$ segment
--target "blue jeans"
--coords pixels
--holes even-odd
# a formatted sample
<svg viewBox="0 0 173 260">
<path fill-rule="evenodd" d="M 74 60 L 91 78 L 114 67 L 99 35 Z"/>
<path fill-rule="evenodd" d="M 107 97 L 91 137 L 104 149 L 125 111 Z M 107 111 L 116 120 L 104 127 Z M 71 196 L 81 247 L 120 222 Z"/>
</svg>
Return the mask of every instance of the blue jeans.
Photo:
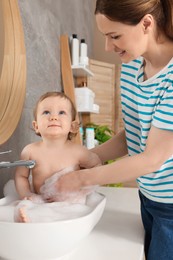
<svg viewBox="0 0 173 260">
<path fill-rule="evenodd" d="M 141 214 L 144 227 L 145 231 L 145 254 L 146 260 L 173 260 L 173 204 L 167 204 L 153 201 L 148 199 L 139 191 L 139 195 L 141 202 Z"/>
</svg>

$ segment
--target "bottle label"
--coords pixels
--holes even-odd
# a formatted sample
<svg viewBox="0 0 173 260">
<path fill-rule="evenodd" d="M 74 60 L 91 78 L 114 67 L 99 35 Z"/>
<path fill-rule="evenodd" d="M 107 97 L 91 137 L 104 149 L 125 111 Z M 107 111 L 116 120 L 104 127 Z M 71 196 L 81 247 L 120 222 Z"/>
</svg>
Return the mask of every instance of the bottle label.
<svg viewBox="0 0 173 260">
<path fill-rule="evenodd" d="M 91 149 L 95 147 L 95 140 L 94 142 L 95 137 L 94 128 L 86 128 L 86 147 L 89 149 Z"/>
</svg>

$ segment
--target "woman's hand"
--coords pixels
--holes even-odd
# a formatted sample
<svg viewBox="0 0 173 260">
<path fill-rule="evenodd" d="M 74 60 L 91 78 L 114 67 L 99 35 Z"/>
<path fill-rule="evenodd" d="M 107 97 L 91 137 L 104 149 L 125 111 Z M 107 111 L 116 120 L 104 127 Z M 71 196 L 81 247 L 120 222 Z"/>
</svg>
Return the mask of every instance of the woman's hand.
<svg viewBox="0 0 173 260">
<path fill-rule="evenodd" d="M 72 203 L 84 203 L 86 199 L 86 196 L 91 193 L 95 190 L 95 186 L 91 186 L 83 185 L 83 183 L 81 180 L 84 175 L 86 176 L 86 170 L 79 170 L 71 173 L 67 173 L 67 174 L 60 177 L 55 184 L 55 188 L 57 191 L 55 195 L 55 197 L 51 198 L 55 201 L 66 201 Z"/>
<path fill-rule="evenodd" d="M 82 187 L 82 184 L 80 176 L 81 172 L 86 171 L 84 170 L 79 170 L 81 171 L 76 171 L 68 173 L 60 177 L 55 185 L 56 188 L 58 193 L 66 193 L 79 191 Z"/>
<path fill-rule="evenodd" d="M 61 177 L 58 178 L 57 183 L 56 181 L 53 185 L 53 192 L 52 192 L 47 196 L 43 195 L 44 200 L 48 203 L 55 202 L 70 201 L 70 198 L 74 196 L 75 193 L 79 192 L 82 187 L 81 182 L 80 184 L 79 172 L 81 171 L 74 171 L 61 176 Z"/>
</svg>

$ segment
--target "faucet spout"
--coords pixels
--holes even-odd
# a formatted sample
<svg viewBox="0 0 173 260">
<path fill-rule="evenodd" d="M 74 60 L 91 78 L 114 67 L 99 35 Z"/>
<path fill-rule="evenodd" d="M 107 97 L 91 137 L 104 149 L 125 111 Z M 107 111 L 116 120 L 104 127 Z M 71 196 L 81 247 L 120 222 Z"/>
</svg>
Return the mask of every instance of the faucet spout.
<svg viewBox="0 0 173 260">
<path fill-rule="evenodd" d="M 30 169 L 31 169 L 35 166 L 36 162 L 37 161 L 31 160 L 26 160 L 28 161 L 22 160 L 18 160 L 20 161 L 8 162 L 0 162 L 0 169 L 3 168 L 10 168 L 20 166 L 24 166 Z"/>
</svg>

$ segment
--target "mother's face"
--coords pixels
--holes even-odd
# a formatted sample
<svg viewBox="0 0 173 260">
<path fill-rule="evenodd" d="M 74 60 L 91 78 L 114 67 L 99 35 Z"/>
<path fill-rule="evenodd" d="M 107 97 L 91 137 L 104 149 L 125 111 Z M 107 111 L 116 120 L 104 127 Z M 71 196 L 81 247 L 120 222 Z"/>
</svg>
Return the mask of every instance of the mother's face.
<svg viewBox="0 0 173 260">
<path fill-rule="evenodd" d="M 109 20 L 107 17 L 102 14 L 97 14 L 96 17 L 96 22 L 99 30 L 105 37 L 105 50 L 108 51 L 113 51 L 117 53 L 117 54 L 120 58 L 122 62 L 127 63 L 132 60 L 138 57 L 143 55 L 146 52 L 148 44 L 149 34 L 148 27 L 144 22 L 144 18 L 136 25 L 128 25 L 124 23 Z"/>
</svg>

